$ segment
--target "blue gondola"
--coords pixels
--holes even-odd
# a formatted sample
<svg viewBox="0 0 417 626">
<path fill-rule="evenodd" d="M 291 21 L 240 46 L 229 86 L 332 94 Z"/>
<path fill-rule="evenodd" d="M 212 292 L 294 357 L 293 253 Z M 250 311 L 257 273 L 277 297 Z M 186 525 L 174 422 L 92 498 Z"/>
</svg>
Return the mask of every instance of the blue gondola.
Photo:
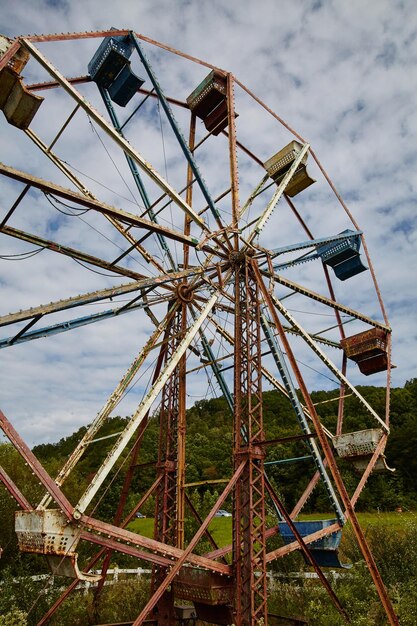
<svg viewBox="0 0 417 626">
<path fill-rule="evenodd" d="M 356 275 L 368 269 L 362 262 L 361 257 L 359 252 L 361 243 L 360 235 L 353 233 L 355 232 L 348 229 L 340 233 L 348 235 L 352 232 L 352 236 L 347 236 L 345 239 L 316 247 L 317 253 L 325 264 L 331 266 L 335 273 L 336 277 L 343 281 Z"/>
<path fill-rule="evenodd" d="M 307 545 L 317 564 L 321 567 L 342 568 L 350 568 L 351 566 L 340 562 L 338 554 L 341 539 L 342 531 L 339 530 Z M 333 524 L 337 523 L 336 519 L 328 520 L 315 520 L 301 521 L 293 522 L 300 535 L 304 538 Z M 278 522 L 279 530 L 285 544 L 289 544 L 296 540 L 295 536 L 286 522 Z"/>
<path fill-rule="evenodd" d="M 110 97 L 114 102 L 124 107 L 143 84 L 144 80 L 133 73 L 130 68 L 130 63 L 129 59 L 134 49 L 134 45 L 129 36 L 117 36 L 115 37 L 106 37 L 102 42 L 88 65 L 88 70 L 92 80 L 98 84 L 102 88 L 107 89 Z"/>
</svg>

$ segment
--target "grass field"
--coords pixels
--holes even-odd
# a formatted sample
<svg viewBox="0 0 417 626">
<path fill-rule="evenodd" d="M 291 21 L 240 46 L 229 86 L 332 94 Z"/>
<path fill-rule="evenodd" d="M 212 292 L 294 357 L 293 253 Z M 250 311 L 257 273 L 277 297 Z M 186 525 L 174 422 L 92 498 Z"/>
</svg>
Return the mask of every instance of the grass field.
<svg viewBox="0 0 417 626">
<path fill-rule="evenodd" d="M 393 531 L 397 532 L 406 527 L 414 524 L 417 534 L 417 512 L 384 512 L 376 513 L 364 512 L 357 514 L 360 523 L 364 530 L 368 528 L 377 526 L 386 527 L 388 532 Z M 232 517 L 220 517 L 213 519 L 209 527 L 211 533 L 217 544 L 221 547 L 230 544 L 232 539 Z M 148 537 L 152 537 L 154 521 L 152 517 L 143 519 L 136 519 L 129 524 L 128 529 Z M 324 519 L 329 519 L 333 517 L 331 514 L 309 514 L 300 516 L 301 520 Z"/>
<path fill-rule="evenodd" d="M 232 531 L 232 517 L 221 517 L 213 519 L 209 527 L 209 529 L 214 539 L 219 546 L 220 547 L 231 543 Z M 136 519 L 128 525 L 128 530 L 138 533 L 147 537 L 152 537 L 153 533 L 154 522 L 153 518 Z"/>
</svg>

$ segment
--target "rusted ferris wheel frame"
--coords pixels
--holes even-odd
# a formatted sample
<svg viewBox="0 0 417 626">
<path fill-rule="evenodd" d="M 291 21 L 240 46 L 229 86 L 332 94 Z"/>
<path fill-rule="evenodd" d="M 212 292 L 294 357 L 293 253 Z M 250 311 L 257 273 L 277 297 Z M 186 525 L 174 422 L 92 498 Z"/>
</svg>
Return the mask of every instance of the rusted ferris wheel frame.
<svg viewBox="0 0 417 626">
<path fill-rule="evenodd" d="M 390 359 L 390 339 L 387 333 L 387 399 L 385 420 L 380 419 L 357 392 L 357 396 L 384 429 L 353 496 L 349 498 L 327 436 L 305 385 L 278 313 L 285 316 L 285 309 L 270 292 L 256 259 L 256 239 L 282 195 L 311 241 L 317 241 L 285 191 L 306 154 L 310 153 L 358 232 L 359 228 L 309 145 L 257 97 L 230 73 L 129 30 L 112 30 L 95 32 L 29 36 L 16 39 L 0 60 L 0 72 L 23 47 L 53 78 L 44 88 L 61 86 L 76 103 L 76 107 L 49 147 L 27 127 L 26 134 L 67 177 L 80 193 L 75 193 L 3 165 L 0 173 L 25 183 L 26 187 L 0 224 L 2 232 L 104 268 L 109 267 L 104 260 L 10 228 L 6 223 L 30 187 L 55 193 L 103 214 L 112 224 L 161 274 L 155 279 L 131 274 L 137 284 L 124 288 L 138 291 L 147 283 L 150 289 L 160 286 L 166 290 L 166 299 L 178 303 L 159 328 L 165 335 L 151 389 L 97 474 L 92 485 L 75 506 L 68 501 L 57 484 L 45 471 L 4 415 L 0 413 L 1 428 L 45 487 L 48 494 L 36 510 L 45 511 L 45 504 L 53 499 L 71 526 L 81 528 L 79 538 L 103 545 L 102 550 L 120 550 L 152 562 L 157 572 L 152 597 L 133 624 L 140 625 L 156 605 L 159 609 L 158 625 L 172 623 L 173 596 L 167 589 L 186 563 L 226 577 L 233 589 L 233 620 L 238 626 L 268 621 L 266 573 L 267 563 L 291 550 L 301 548 L 320 571 L 307 545 L 340 527 L 343 521 L 302 538 L 293 522 L 294 515 L 285 516 L 297 541 L 267 554 L 266 541 L 277 529 L 266 529 L 265 516 L 266 483 L 264 467 L 265 445 L 262 414 L 262 377 L 268 374 L 268 380 L 287 396 L 289 392 L 262 366 L 260 313 L 263 305 L 283 346 L 303 396 L 302 411 L 311 423 L 344 508 L 344 516 L 349 518 L 390 624 L 399 623 L 355 514 L 354 507 L 361 490 L 384 448 L 388 431 Z M 93 38 L 129 37 L 145 65 L 140 40 L 216 71 L 226 79 L 226 92 L 228 137 L 232 218 L 230 226 L 225 225 L 199 175 L 192 154 L 195 149 L 195 114 L 191 115 L 190 140 L 185 144 L 181 134 L 176 134 L 187 161 L 187 195 L 185 201 L 160 175 L 73 87 L 89 78 L 65 79 L 33 44 L 38 43 Z M 183 530 L 185 492 L 184 483 L 186 352 L 219 302 L 226 294 L 234 307 L 235 333 L 231 340 L 234 359 L 233 428 L 234 474 L 188 546 L 184 547 Z M 67 127 L 77 109 L 82 107 L 122 151 L 143 170 L 184 213 L 184 231 L 170 229 L 103 203 L 96 199 L 51 149 Z M 240 87 L 302 142 L 302 147 L 248 237 L 239 234 L 240 209 L 237 149 L 241 149 L 259 164 L 261 160 L 237 140 L 235 124 L 234 84 Z M 133 512 L 122 523 L 122 511 L 130 480 L 133 460 L 114 525 L 107 524 L 85 514 L 87 507 L 131 438 L 138 429 L 138 446 L 152 404 L 162 391 L 160 455 L 158 478 L 146 495 L 157 493 L 159 529 L 154 539 L 148 539 L 124 529 Z M 231 493 L 234 501 L 232 565 L 216 562 L 222 551 L 201 557 L 192 553 L 216 512 Z M 168 273 L 129 232 L 133 224 L 163 237 L 181 242 L 184 248 L 184 270 L 173 275 Z M 1 326 L 25 319 L 31 320 L 9 343 L 24 339 L 31 326 L 48 312 L 84 304 L 89 299 L 108 298 L 108 289 L 64 302 L 4 316 L 0 320 Z M 294 322 L 291 328 L 305 339 L 326 365 L 336 372 L 340 381 L 339 416 L 336 436 L 342 433 L 344 392 L 347 385 L 345 357 L 341 372 L 313 345 L 314 341 L 302 327 Z M 192 206 L 193 174 L 197 179 L 220 229 L 214 234 Z M 371 325 L 389 333 L 390 329 L 368 251 L 362 233 L 361 238 L 384 321 L 371 320 Z M 191 327 L 187 329 L 186 311 L 193 306 L 192 290 L 200 275 L 203 279 L 202 301 Z M 341 337 L 346 337 L 327 268 L 323 266 L 330 296 L 327 303 L 334 310 Z M 0 479 L 22 507 L 30 511 L 30 505 L 4 471 Z M 189 266 L 189 247 L 204 251 L 209 256 L 201 268 Z M 175 132 L 175 120 L 170 113 L 170 104 L 185 106 L 179 100 L 159 94 L 159 99 Z M 202 228 L 204 238 L 199 241 L 191 236 L 189 226 L 192 221 Z M 299 502 L 305 501 L 321 476 L 318 470 Z M 63 596 L 38 624 L 45 624 L 63 600 Z M 112 271 L 126 277 L 126 270 L 112 263 Z M 343 609 L 331 589 L 326 587 L 338 609 L 343 613 Z M 133 364 L 125 379 L 125 384 L 137 369 Z M 233 296 L 227 293 L 227 286 L 234 282 Z M 364 315 L 350 310 L 357 319 L 364 319 Z M 136 459 L 138 449 L 135 445 L 132 459 Z M 140 368 L 140 355 L 135 365 Z"/>
</svg>

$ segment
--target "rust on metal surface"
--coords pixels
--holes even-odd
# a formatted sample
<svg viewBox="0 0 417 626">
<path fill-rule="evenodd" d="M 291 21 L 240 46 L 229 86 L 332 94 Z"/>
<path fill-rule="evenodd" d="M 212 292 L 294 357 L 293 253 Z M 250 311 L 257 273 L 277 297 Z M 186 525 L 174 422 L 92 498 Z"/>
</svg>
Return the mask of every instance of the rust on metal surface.
<svg viewBox="0 0 417 626">
<path fill-rule="evenodd" d="M 347 337 L 341 340 L 341 345 L 347 357 L 357 363 L 360 370 L 363 374 L 368 375 L 379 372 L 388 370 L 388 331 L 378 328 L 373 328 L 353 336 Z"/>
<path fill-rule="evenodd" d="M 288 341 L 270 295 L 263 282 L 259 269 L 255 263 L 254 268 L 256 276 L 274 321 L 302 394 L 305 403 L 311 415 L 316 432 L 334 481 L 346 510 L 346 515 L 351 521 L 353 530 L 372 577 L 377 591 L 391 625 L 397 626 L 399 622 L 375 561 L 358 520 L 336 462 L 330 446 L 317 413 L 300 372 L 298 365 Z"/>
<path fill-rule="evenodd" d="M 174 230 L 147 219 L 139 217 L 133 214 L 123 210 L 87 197 L 68 189 L 24 172 L 0 163 L 0 173 L 6 176 L 37 188 L 44 192 L 53 194 L 86 207 L 117 219 L 127 224 L 162 234 L 167 237 L 189 245 L 195 248 L 198 243 L 198 240 L 190 236 L 185 235 L 179 231 Z"/>
<path fill-rule="evenodd" d="M 302 144 L 294 140 L 265 162 L 263 165 L 270 177 L 279 185 L 283 177 L 295 160 L 298 153 L 302 148 Z M 308 156 L 306 152 L 298 168 L 292 177 L 285 190 L 286 194 L 292 197 L 298 194 L 316 181 L 309 176 L 306 168 L 306 164 Z"/>
<path fill-rule="evenodd" d="M 43 101 L 43 98 L 29 92 L 20 74 L 11 67 L 7 66 L 0 70 L 0 107 L 9 123 L 14 126 L 22 130 L 27 129 Z"/>
<path fill-rule="evenodd" d="M 22 509 L 27 510 L 32 508 L 29 502 L 12 480 L 2 466 L 0 466 L 0 480 Z"/>
<path fill-rule="evenodd" d="M 71 523 L 67 516 L 58 509 L 50 509 L 46 510 L 16 511 L 15 528 L 20 552 L 26 552 L 45 555 L 53 574 L 92 582 L 96 582 L 100 579 L 100 575 L 80 572 L 77 562 L 78 555 L 76 550 L 81 534 L 81 529 L 75 524 Z"/>
<path fill-rule="evenodd" d="M 87 263 L 115 273 L 133 278 L 137 280 L 141 279 L 143 275 L 129 269 L 108 262 L 104 260 L 50 240 L 45 239 L 36 235 L 6 226 L 0 227 L 1 232 L 9 236 L 22 240 L 63 255 L 83 261 Z"/>
<path fill-rule="evenodd" d="M 233 600 L 233 578 L 196 568 L 184 567 L 180 571 L 174 582 L 175 595 L 182 599 L 200 603 L 213 605 L 224 604 L 231 604 Z"/>
<path fill-rule="evenodd" d="M 7 65 L 19 75 L 29 59 L 29 55 L 25 49 L 23 48 L 18 40 L 13 40 L 3 35 L 0 35 L 0 72 Z"/>
<path fill-rule="evenodd" d="M 206 129 L 214 135 L 217 135 L 228 126 L 228 107 L 227 80 L 225 76 L 213 70 L 198 86 L 187 98 L 187 103 L 192 112 L 198 117 L 203 120 Z"/>
<path fill-rule="evenodd" d="M 30 320 L 9 343 L 13 343 L 44 315 L 127 293 L 140 291 L 116 312 L 122 312 L 143 297 L 145 310 L 165 338 L 151 347 L 159 349 L 150 391 L 104 462 L 75 509 L 59 488 L 88 443 L 93 441 L 94 430 L 116 405 L 150 348 L 148 342 L 94 422 L 82 446 L 77 448 L 54 482 L 1 413 L 0 422 L 5 433 L 48 491 L 36 512 L 0 470 L 0 479 L 25 510 L 18 524 L 22 549 L 46 554 L 54 573 L 71 576 L 75 579 L 37 625 L 45 624 L 82 577 L 104 556 L 98 594 L 103 586 L 113 550 L 153 563 L 152 593 L 148 602 L 131 626 L 147 623 L 168 626 L 178 618 L 174 604 L 175 595 L 195 603 L 196 616 L 214 623 L 253 626 L 280 623 L 280 617 L 267 614 L 266 564 L 301 547 L 307 559 L 311 553 L 310 544 L 341 530 L 338 522 L 305 537 L 299 536 L 292 519 L 321 477 L 315 473 L 290 516 L 280 509 L 297 540 L 267 553 L 266 541 L 278 533 L 278 526 L 265 528 L 265 490 L 277 501 L 262 467 L 269 443 L 263 433 L 262 376 L 288 398 L 287 390 L 263 364 L 266 354 L 261 351 L 260 309 L 266 305 L 303 397 L 302 409 L 315 428 L 312 437 L 320 443 L 329 467 L 391 626 L 399 624 L 353 509 L 370 473 L 385 463 L 384 450 L 388 432 L 389 388 L 386 395 L 385 424 L 357 392 L 357 397 L 380 423 L 380 429 L 369 429 L 369 446 L 347 440 L 343 428 L 343 401 L 350 383 L 346 378 L 347 358 L 355 360 L 364 374 L 385 369 L 390 387 L 390 331 L 373 270 L 369 262 L 385 324 L 380 323 L 337 302 L 326 266 L 323 271 L 331 297 L 325 297 L 274 273 L 270 252 L 259 245 L 257 238 L 282 194 L 310 240 L 314 236 L 288 196 L 295 195 L 314 182 L 306 172 L 306 161 L 309 150 L 349 217 L 352 217 L 309 145 L 280 118 L 229 73 L 133 31 L 116 30 L 32 36 L 11 40 L 0 37 L 0 79 L 4 76 L 3 105 L 10 100 L 6 113 L 81 193 L 64 197 L 103 214 L 129 244 L 113 263 L 5 225 L 34 181 L 13 177 L 27 185 L 1 222 L 3 233 L 135 279 L 133 283 L 78 296 L 0 317 L 0 325 Z M 85 99 L 73 86 L 91 81 L 89 76 L 66 79 L 32 43 L 122 36 L 127 43 L 135 38 L 213 70 L 190 96 L 187 103 L 139 87 L 139 93 L 179 106 L 191 109 L 188 154 L 221 131 L 227 137 L 231 187 L 213 202 L 231 192 L 231 224 L 222 224 L 223 217 L 214 204 L 195 212 L 193 205 L 193 184 L 201 182 L 198 171 L 194 176 L 188 159 L 186 188 L 177 192 Z M 200 358 L 200 348 L 193 343 L 202 337 L 206 324 L 213 324 L 219 340 L 234 346 L 201 363 L 221 373 L 233 367 L 233 391 L 228 398 L 233 417 L 233 476 L 209 514 L 203 520 L 188 500 L 188 504 L 200 528 L 184 549 L 186 441 L 186 375 L 200 368 L 186 368 L 187 349 Z M 167 229 L 148 219 L 149 208 L 139 217 L 99 202 L 52 149 L 80 107 L 164 192 L 153 204 L 158 215 L 173 201 L 184 213 L 184 228 Z M 265 164 L 236 138 L 234 93 L 237 84 L 297 138 Z M 285 334 L 298 334 L 340 381 L 336 438 L 321 423 Z M 34 99 L 34 91 L 62 87 L 77 105 L 48 146 L 29 128 L 37 100 L 30 99 L 26 108 L 11 110 L 19 98 L 10 97 L 13 90 Z M 123 522 L 122 517 L 134 471 L 144 465 L 137 462 L 140 445 L 153 403 L 160 398 L 157 478 Z M 273 294 L 274 283 L 331 308 L 337 325 L 314 335 L 308 335 Z M 134 435 L 135 439 L 113 525 L 83 514 Z M 240 209 L 237 147 L 268 172 Z M 371 326 L 371 334 L 386 336 L 386 346 L 377 345 L 361 352 L 346 339 L 341 319 L 342 312 Z M 218 549 L 207 528 L 226 497 L 233 500 L 233 545 Z M 126 530 L 126 525 L 151 494 L 156 495 L 156 534 L 153 540 Z M 330 445 L 330 439 L 343 456 L 358 466 L 362 475 L 353 496 L 349 498 Z M 153 233 L 184 245 L 182 258 L 161 259 L 141 246 Z M 240 232 L 245 212 L 257 210 L 256 196 L 272 186 L 268 173 L 278 186 L 272 203 L 246 226 L 256 225 L 246 241 Z M 136 249 L 159 275 L 152 279 L 115 264 Z M 49 82 L 24 85 L 19 73 L 30 55 L 51 75 Z M 327 345 L 343 349 L 341 372 L 320 348 L 325 331 L 338 327 L 342 343 L 327 341 Z M 76 546 L 80 540 L 102 546 L 83 572 L 78 570 Z M 234 337 L 214 319 L 215 309 L 234 316 Z M 159 322 L 149 305 L 169 302 L 174 314 Z M 201 557 L 193 552 L 203 535 L 208 536 L 213 551 Z M 191 247 L 209 255 L 200 267 L 190 267 Z M 202 119 L 209 133 L 196 145 L 196 116 Z M 215 232 L 200 216 L 210 207 L 219 228 Z M 200 243 L 191 237 L 191 220 L 204 230 Z M 58 187 L 39 179 L 42 192 L 59 194 Z M 321 580 L 338 608 L 343 613 L 325 578 Z M 282 439 L 280 443 L 307 439 L 304 434 Z M 129 231 L 135 227 L 144 229 L 137 241 Z M 232 564 L 216 561 L 232 551 Z M 169 123 L 173 122 L 172 111 L 164 107 Z M 54 499 L 59 509 L 44 509 Z M 279 316 L 286 318 L 290 326 L 284 327 Z M 9 175 L 0 164 L 0 174 Z M 256 258 L 264 269 L 261 273 Z"/>
</svg>

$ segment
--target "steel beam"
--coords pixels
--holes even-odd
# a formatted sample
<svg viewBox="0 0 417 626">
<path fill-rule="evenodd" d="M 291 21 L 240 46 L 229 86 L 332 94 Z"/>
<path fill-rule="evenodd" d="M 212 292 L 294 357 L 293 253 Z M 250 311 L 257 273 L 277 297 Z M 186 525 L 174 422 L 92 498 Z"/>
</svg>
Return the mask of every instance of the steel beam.
<svg viewBox="0 0 417 626">
<path fill-rule="evenodd" d="M 168 311 L 164 319 L 152 334 L 139 354 L 135 359 L 103 407 L 88 428 L 72 453 L 69 457 L 55 479 L 55 484 L 61 486 L 82 456 L 86 448 L 92 441 L 99 430 L 105 421 L 121 400 L 127 388 L 131 383 L 150 352 L 171 320 L 175 312 L 175 307 Z M 46 495 L 41 501 L 37 508 L 40 509 L 47 507 L 50 501 L 50 496 Z"/>
<path fill-rule="evenodd" d="M 244 259 L 236 269 L 235 278 L 235 345 L 233 451 L 235 468 L 244 458 L 246 462 L 244 471 L 236 486 L 233 510 L 233 563 L 235 575 L 234 623 L 238 626 L 255 626 L 260 623 L 267 625 L 268 615 L 267 606 L 265 493 L 264 458 L 264 447 L 256 445 L 264 440 L 262 406 L 260 320 L 259 292 L 248 260 Z"/>
<path fill-rule="evenodd" d="M 0 480 L 19 505 L 23 510 L 29 510 L 33 508 L 26 498 L 8 475 L 4 469 L 0 464 Z"/>
<path fill-rule="evenodd" d="M 368 411 L 372 415 L 374 419 L 378 421 L 386 433 L 389 433 L 389 429 L 385 423 L 370 405 L 350 382 L 342 373 L 324 353 L 309 335 L 295 319 L 278 299 L 273 294 L 269 297 L 278 311 L 286 318 L 288 322 L 296 328 L 309 346 L 319 357 L 330 370 L 356 397 Z"/>
<path fill-rule="evenodd" d="M 76 506 L 75 517 L 80 517 L 87 507 L 123 451 L 137 428 L 143 419 L 147 411 L 151 406 L 175 368 L 179 360 L 186 350 L 196 335 L 207 316 L 219 298 L 219 292 L 212 295 L 198 319 L 188 331 L 176 350 L 171 361 L 166 366 L 156 381 L 139 406 L 123 433 L 108 454 L 104 462 L 98 471 Z"/>
<path fill-rule="evenodd" d="M 254 261 L 254 271 L 258 283 L 280 336 L 282 343 L 295 375 L 301 392 L 310 414 L 317 434 L 335 484 L 352 525 L 359 547 L 364 557 L 384 609 L 391 626 L 399 626 L 398 620 L 374 559 L 357 518 L 351 501 L 339 471 L 330 445 L 324 432 L 323 428 L 305 384 L 277 313 L 275 307 L 287 318 L 288 312 L 284 315 L 285 308 L 276 299 L 272 299 L 263 281 L 258 267 Z M 387 429 L 385 424 L 372 410 L 383 426 L 386 433 Z M 355 396 L 359 393 L 355 391 Z"/>
<path fill-rule="evenodd" d="M 250 245 L 255 237 L 260 234 L 284 192 L 292 177 L 295 173 L 302 160 L 310 148 L 309 144 L 304 144 L 291 166 L 278 186 L 267 206 L 258 220 L 253 230 L 250 234 L 246 241 Z"/>
<path fill-rule="evenodd" d="M 168 274 L 164 274 L 154 277 L 144 277 L 140 280 L 127 284 L 78 295 L 73 297 L 53 302 L 49 304 L 31 308 L 8 314 L 0 317 L 0 327 L 29 319 L 37 315 L 44 315 L 81 306 L 109 298 L 111 298 L 143 289 L 162 287 L 168 287 L 171 282 L 195 275 L 204 273 L 207 268 L 192 268 L 175 273 Z"/>
<path fill-rule="evenodd" d="M 144 275 L 129 269 L 116 265 L 97 257 L 90 255 L 78 250 L 41 237 L 36 235 L 7 226 L 0 227 L 0 232 L 11 237 L 36 245 L 55 252 L 106 270 L 138 280 Z"/>
<path fill-rule="evenodd" d="M 83 326 L 135 311 L 148 308 L 148 302 L 143 302 L 129 306 L 124 305 L 118 308 L 105 311 L 87 316 L 76 318 L 28 332 L 29 325 L 31 326 L 39 320 L 41 316 L 35 316 L 24 329 L 24 334 L 20 334 L 0 340 L 0 349 L 6 348 L 29 341 L 58 334 L 79 328 Z M 165 298 L 158 299 L 159 303 L 170 296 L 166 295 Z"/>
<path fill-rule="evenodd" d="M 185 236 L 180 232 L 161 225 L 123 210 L 79 194 L 68 189 L 15 169 L 0 163 L 0 173 L 8 177 L 39 189 L 45 193 L 53 194 L 118 220 L 131 226 L 162 234 L 168 238 L 196 247 L 199 242 L 195 237 Z"/>
<path fill-rule="evenodd" d="M 188 546 L 186 551 L 182 550 L 178 548 L 135 533 L 111 524 L 90 517 L 83 514 L 79 521 L 88 532 L 100 533 L 106 537 L 125 544 L 144 548 L 150 552 L 150 559 L 153 554 L 166 557 L 171 560 L 172 564 L 177 565 L 181 560 L 181 565 L 186 562 L 201 568 L 227 575 L 231 575 L 231 566 L 217 562 L 211 559 L 193 554 L 192 551 L 195 546 Z M 220 508 L 221 504 L 217 506 Z"/>
<path fill-rule="evenodd" d="M 21 42 L 46 71 L 58 81 L 63 88 L 87 113 L 115 142 L 120 148 L 134 160 L 165 193 L 194 221 L 204 230 L 209 230 L 203 219 L 196 214 L 177 193 L 149 163 L 105 120 L 65 78 L 28 39 L 21 38 Z"/>
<path fill-rule="evenodd" d="M 36 458 L 33 453 L 17 432 L 1 410 L 0 411 L 0 427 L 32 471 L 39 479 L 63 512 L 71 519 L 74 511 L 73 507 L 66 497 L 45 470 L 41 464 Z"/>
</svg>

